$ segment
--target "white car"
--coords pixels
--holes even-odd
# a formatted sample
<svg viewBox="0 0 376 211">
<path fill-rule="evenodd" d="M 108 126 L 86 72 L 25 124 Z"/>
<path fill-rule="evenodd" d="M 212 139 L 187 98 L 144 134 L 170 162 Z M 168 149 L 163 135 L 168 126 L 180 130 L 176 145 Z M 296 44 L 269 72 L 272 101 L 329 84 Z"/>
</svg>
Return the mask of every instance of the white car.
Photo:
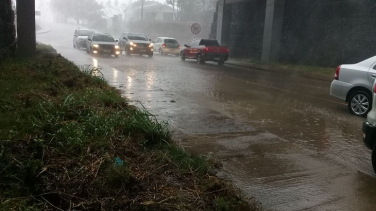
<svg viewBox="0 0 376 211">
<path fill-rule="evenodd" d="M 154 46 L 154 52 L 159 52 L 160 55 L 172 54 L 176 55 L 180 55 L 180 45 L 176 39 L 169 37 L 159 37 L 153 42 Z"/>
<path fill-rule="evenodd" d="M 373 87 L 373 105 L 371 110 L 367 115 L 367 119 L 363 124 L 362 130 L 363 132 L 363 140 L 365 144 L 368 148 L 372 150 L 372 157 L 371 155 L 373 169 L 376 173 L 376 80 L 375 82 L 372 87 Z"/>
<path fill-rule="evenodd" d="M 76 29 L 73 36 L 73 47 L 76 48 L 80 49 L 81 48 L 86 48 L 86 42 L 89 35 L 94 32 L 94 31 L 86 29 Z"/>
<path fill-rule="evenodd" d="M 343 100 L 348 103 L 348 107 L 351 113 L 358 116 L 366 116 L 371 109 L 372 105 L 372 95 L 373 87 L 372 87 L 376 77 L 376 56 L 363 61 L 356 64 L 342 65 L 337 68 L 334 79 L 331 84 L 330 94 L 333 96 Z"/>
</svg>

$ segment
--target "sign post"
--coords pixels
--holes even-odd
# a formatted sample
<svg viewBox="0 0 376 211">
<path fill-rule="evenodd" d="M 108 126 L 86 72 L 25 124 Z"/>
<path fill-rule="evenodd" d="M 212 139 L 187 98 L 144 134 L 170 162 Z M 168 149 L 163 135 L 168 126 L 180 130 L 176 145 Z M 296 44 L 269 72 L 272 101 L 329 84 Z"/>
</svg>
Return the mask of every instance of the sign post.
<svg viewBox="0 0 376 211">
<path fill-rule="evenodd" d="M 196 36 L 196 35 L 200 33 L 201 31 L 201 27 L 198 23 L 194 23 L 191 27 L 191 31 L 194 35 L 194 40 Z"/>
</svg>

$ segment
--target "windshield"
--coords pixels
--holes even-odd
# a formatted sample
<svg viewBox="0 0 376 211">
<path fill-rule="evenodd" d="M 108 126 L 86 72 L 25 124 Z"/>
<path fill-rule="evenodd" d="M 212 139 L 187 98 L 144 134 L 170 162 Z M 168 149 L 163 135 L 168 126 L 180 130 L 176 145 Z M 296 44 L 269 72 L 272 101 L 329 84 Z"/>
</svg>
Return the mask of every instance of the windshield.
<svg viewBox="0 0 376 211">
<path fill-rule="evenodd" d="M 148 40 L 146 36 L 142 34 L 129 34 L 128 37 L 130 40 L 137 40 L 146 41 Z"/>
<path fill-rule="evenodd" d="M 174 39 L 165 39 L 165 43 L 170 43 L 174 44 L 179 43 Z"/>
<path fill-rule="evenodd" d="M 93 41 L 97 41 L 108 42 L 115 42 L 115 41 L 112 36 L 108 35 L 94 35 L 93 37 Z"/>
<path fill-rule="evenodd" d="M 220 46 L 219 43 L 215 40 L 202 40 L 199 45 L 212 46 L 216 47 Z"/>
<path fill-rule="evenodd" d="M 88 36 L 94 31 L 88 30 L 79 30 L 78 32 L 78 36 Z"/>
</svg>

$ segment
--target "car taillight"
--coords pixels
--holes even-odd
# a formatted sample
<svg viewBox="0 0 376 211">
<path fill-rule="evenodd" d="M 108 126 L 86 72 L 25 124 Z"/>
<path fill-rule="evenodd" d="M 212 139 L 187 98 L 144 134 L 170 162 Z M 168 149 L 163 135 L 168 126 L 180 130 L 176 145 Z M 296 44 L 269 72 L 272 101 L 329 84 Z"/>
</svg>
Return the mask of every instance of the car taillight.
<svg viewBox="0 0 376 211">
<path fill-rule="evenodd" d="M 375 83 L 374 92 L 375 94 L 376 92 L 376 85 Z"/>
<path fill-rule="evenodd" d="M 335 80 L 339 80 L 339 76 L 341 65 L 337 67 L 334 78 Z"/>
<path fill-rule="evenodd" d="M 162 47 L 165 48 L 166 46 L 166 44 L 163 44 Z"/>
<path fill-rule="evenodd" d="M 180 44 L 178 48 L 180 49 L 181 48 Z"/>
<path fill-rule="evenodd" d="M 227 49 L 227 53 L 229 53 L 229 49 Z"/>
<path fill-rule="evenodd" d="M 210 49 L 208 47 L 204 47 L 204 51 L 206 52 Z"/>
</svg>

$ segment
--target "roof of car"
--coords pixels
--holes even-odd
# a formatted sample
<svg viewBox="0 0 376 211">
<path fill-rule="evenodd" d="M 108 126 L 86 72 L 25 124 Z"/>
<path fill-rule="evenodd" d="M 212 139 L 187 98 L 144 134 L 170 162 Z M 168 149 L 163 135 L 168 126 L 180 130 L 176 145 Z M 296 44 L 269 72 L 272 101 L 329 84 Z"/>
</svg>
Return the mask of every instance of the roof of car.
<svg viewBox="0 0 376 211">
<path fill-rule="evenodd" d="M 166 39 L 174 39 L 176 38 L 168 37 L 159 37 L 157 38 Z"/>
<path fill-rule="evenodd" d="M 99 35 L 103 35 L 112 36 L 110 34 L 106 33 L 94 32 L 94 34 Z"/>
</svg>

